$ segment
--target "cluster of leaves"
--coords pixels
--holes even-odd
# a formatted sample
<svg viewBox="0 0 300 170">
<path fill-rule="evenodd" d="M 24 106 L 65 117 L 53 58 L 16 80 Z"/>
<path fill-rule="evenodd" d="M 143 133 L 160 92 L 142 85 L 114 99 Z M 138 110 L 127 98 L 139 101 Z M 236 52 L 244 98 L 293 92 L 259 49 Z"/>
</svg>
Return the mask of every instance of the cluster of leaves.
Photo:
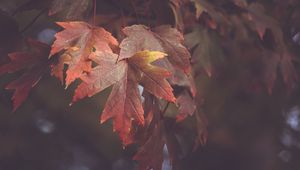
<svg viewBox="0 0 300 170">
<path fill-rule="evenodd" d="M 229 63 L 240 70 L 241 84 L 246 89 L 255 91 L 265 89 L 271 94 L 277 78 L 278 70 L 287 88 L 291 89 L 296 86 L 297 74 L 293 62 L 297 60 L 295 47 L 296 41 L 291 38 L 300 30 L 299 23 L 286 21 L 286 18 L 300 19 L 296 9 L 300 4 L 295 0 L 280 2 L 233 0 L 150 0 L 107 1 L 75 0 L 49 0 L 45 1 L 30 0 L 17 9 L 21 11 L 35 9 L 45 9 L 49 11 L 48 15 L 61 21 L 55 23 L 64 30 L 55 34 L 55 40 L 50 46 L 36 40 L 28 39 L 23 52 L 13 52 L 8 54 L 10 61 L 0 67 L 0 74 L 24 70 L 22 76 L 8 84 L 6 88 L 15 90 L 12 98 L 14 111 L 26 100 L 32 87 L 36 85 L 43 75 L 49 73 L 57 78 L 67 87 L 76 80 L 80 82 L 75 91 L 72 102 L 76 102 L 86 97 L 90 97 L 112 86 L 112 89 L 100 118 L 101 123 L 113 119 L 113 128 L 119 135 L 123 145 L 137 143 L 141 146 L 134 159 L 139 161 L 139 169 L 161 169 L 163 160 L 163 150 L 166 145 L 169 154 L 173 169 L 179 169 L 178 160 L 182 157 L 180 134 L 183 126 L 179 125 L 188 117 L 193 117 L 193 125 L 196 130 L 194 148 L 206 142 L 206 120 L 201 110 L 202 100 L 201 91 L 197 92 L 194 78 L 203 76 L 214 77 L 222 76 L 223 72 L 227 72 Z M 278 16 L 275 12 L 288 10 L 292 11 Z M 178 106 L 178 109 L 169 109 L 170 105 Z M 175 113 L 170 115 L 166 114 L 168 110 Z"/>
</svg>

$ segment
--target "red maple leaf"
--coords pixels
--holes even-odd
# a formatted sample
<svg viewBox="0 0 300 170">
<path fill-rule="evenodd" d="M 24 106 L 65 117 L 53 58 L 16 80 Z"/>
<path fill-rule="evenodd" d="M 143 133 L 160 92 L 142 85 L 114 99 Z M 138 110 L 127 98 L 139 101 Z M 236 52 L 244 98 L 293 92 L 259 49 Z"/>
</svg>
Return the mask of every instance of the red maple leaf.
<svg viewBox="0 0 300 170">
<path fill-rule="evenodd" d="M 166 25 L 157 27 L 152 30 L 146 26 L 140 25 L 135 25 L 124 28 L 123 31 L 127 37 L 122 42 L 120 45 L 121 50 L 120 53 L 120 59 L 129 58 L 139 51 L 146 50 L 155 51 L 159 51 L 164 52 L 168 54 L 168 59 L 173 65 L 187 73 L 190 73 L 191 69 L 190 62 L 190 54 L 188 50 L 182 45 L 183 41 L 183 37 L 181 33 L 177 30 Z"/>
<path fill-rule="evenodd" d="M 51 50 L 50 55 L 51 56 L 61 51 L 64 51 L 60 59 L 59 58 L 59 63 L 54 70 L 53 74 L 63 81 L 63 68 L 64 64 L 68 64 L 68 68 L 66 72 L 66 87 L 85 72 L 90 72 L 92 69 L 92 63 L 90 59 L 91 54 L 95 51 L 106 52 L 112 52 L 111 47 L 114 47 L 118 45 L 117 40 L 108 32 L 104 29 L 100 27 L 95 27 L 88 24 L 84 22 L 58 22 L 57 24 L 65 29 L 55 35 L 56 39 L 52 46 Z"/>
<path fill-rule="evenodd" d="M 97 93 L 112 85 L 114 85 L 101 116 L 101 122 L 104 122 L 110 118 L 113 118 L 114 126 L 114 130 L 118 132 L 125 146 L 133 142 L 129 135 L 131 130 L 133 121 L 140 125 L 144 125 L 144 111 L 142 105 L 141 96 L 138 89 L 138 84 L 140 84 L 150 93 L 157 97 L 173 102 L 175 102 L 175 98 L 172 92 L 172 89 L 166 79 L 170 74 L 167 70 L 153 65 L 151 63 L 165 56 L 164 53 L 153 51 L 142 51 L 137 53 L 127 60 L 122 60 L 116 63 L 118 55 L 111 53 L 106 53 L 104 56 L 103 53 L 96 53 L 89 58 L 98 64 L 92 71 L 81 76 L 82 83 L 76 89 L 73 99 L 74 102 L 86 96 L 92 96 Z"/>
<path fill-rule="evenodd" d="M 8 55 L 11 61 L 12 62 L 0 66 L 0 75 L 6 73 L 10 73 L 15 72 L 21 70 L 25 70 L 22 76 L 11 82 L 6 86 L 6 89 L 13 89 L 15 90 L 12 98 L 13 102 L 13 111 L 15 111 L 25 100 L 28 96 L 30 91 L 39 81 L 43 75 L 49 71 L 52 61 L 48 60 L 48 57 L 50 49 L 48 45 L 41 42 L 35 40 L 29 39 L 28 41 L 31 51 L 25 52 L 17 52 L 9 53 Z"/>
</svg>

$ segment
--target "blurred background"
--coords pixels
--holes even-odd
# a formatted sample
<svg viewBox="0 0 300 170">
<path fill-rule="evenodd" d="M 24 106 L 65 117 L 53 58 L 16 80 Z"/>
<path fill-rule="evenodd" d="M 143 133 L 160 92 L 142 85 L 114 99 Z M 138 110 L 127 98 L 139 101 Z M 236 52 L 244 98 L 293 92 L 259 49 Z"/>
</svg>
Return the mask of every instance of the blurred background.
<svg viewBox="0 0 300 170">
<path fill-rule="evenodd" d="M 131 159 L 136 151 L 136 145 L 123 148 L 116 134 L 112 132 L 112 127 L 110 121 L 100 125 L 99 117 L 109 93 L 110 88 L 92 98 L 88 98 L 69 106 L 76 83 L 66 90 L 55 77 L 45 76 L 38 85 L 32 90 L 28 99 L 16 112 L 12 112 L 12 104 L 10 99 L 13 91 L 5 90 L 5 85 L 21 74 L 17 73 L 0 76 L 0 170 L 134 170 L 137 163 Z M 188 170 L 295 170 L 300 168 L 300 89 L 297 85 L 293 92 L 287 92 L 282 82 L 277 81 L 272 94 L 262 91 L 258 93 L 245 90 L 239 79 L 243 75 L 238 72 L 237 67 L 215 77 L 201 76 L 197 78 L 196 82 L 205 102 L 203 110 L 209 122 L 208 131 L 208 140 L 206 145 L 199 147 L 195 152 L 187 152 L 182 159 L 182 168 Z M 17 13 L 12 12 L 24 1 L 0 0 L 0 46 L 0 64 L 7 62 L 6 54 L 18 48 L 17 38 L 21 36 L 28 36 L 49 44 L 54 40 L 54 34 L 60 30 L 46 14 L 37 9 L 32 9 Z M 162 170 L 170 170 L 167 152 Z M 26 26 L 39 14 L 35 22 L 30 25 L 30 29 Z"/>
</svg>

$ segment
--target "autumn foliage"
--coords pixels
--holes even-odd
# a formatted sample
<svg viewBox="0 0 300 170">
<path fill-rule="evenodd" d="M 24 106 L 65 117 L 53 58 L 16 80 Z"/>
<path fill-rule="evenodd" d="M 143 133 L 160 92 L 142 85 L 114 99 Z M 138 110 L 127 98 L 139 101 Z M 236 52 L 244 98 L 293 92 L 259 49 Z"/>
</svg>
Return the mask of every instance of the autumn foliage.
<svg viewBox="0 0 300 170">
<path fill-rule="evenodd" d="M 84 98 L 93 96 L 110 87 L 111 91 L 99 119 L 102 124 L 111 119 L 113 123 L 113 131 L 117 132 L 124 146 L 131 144 L 136 144 L 140 147 L 133 159 L 138 161 L 138 169 L 151 169 L 158 170 L 162 168 L 163 156 L 163 148 L 167 147 L 173 169 L 180 169 L 181 149 L 182 138 L 180 138 L 181 132 L 192 131 L 182 124 L 187 122 L 193 130 L 194 140 L 190 150 L 195 149 L 206 142 L 207 134 L 206 130 L 207 122 L 201 106 L 206 102 L 200 87 L 198 77 L 217 78 L 235 70 L 241 70 L 237 76 L 241 79 L 240 86 L 246 91 L 256 93 L 267 91 L 271 95 L 277 81 L 282 81 L 285 85 L 287 92 L 291 92 L 297 84 L 298 75 L 294 66 L 299 52 L 296 46 L 297 42 L 291 38 L 300 28 L 293 20 L 300 19 L 299 11 L 290 10 L 300 5 L 297 0 L 269 2 L 261 0 L 254 1 L 238 0 L 124 0 L 120 1 L 108 0 L 48 0 L 42 3 L 36 0 L 30 0 L 22 5 L 19 10 L 44 9 L 60 29 L 55 35 L 55 40 L 49 45 L 25 36 L 18 37 L 16 41 L 21 48 L 7 50 L 4 45 L 0 53 L 7 53 L 7 62 L 0 66 L 0 74 L 22 71 L 20 77 L 9 83 L 5 88 L 14 90 L 12 98 L 14 111 L 20 107 L 24 102 L 34 87 L 44 75 L 49 74 L 56 77 L 66 89 L 73 83 L 76 87 L 71 104 L 78 102 Z M 174 113 L 167 115 L 167 111 Z"/>
</svg>

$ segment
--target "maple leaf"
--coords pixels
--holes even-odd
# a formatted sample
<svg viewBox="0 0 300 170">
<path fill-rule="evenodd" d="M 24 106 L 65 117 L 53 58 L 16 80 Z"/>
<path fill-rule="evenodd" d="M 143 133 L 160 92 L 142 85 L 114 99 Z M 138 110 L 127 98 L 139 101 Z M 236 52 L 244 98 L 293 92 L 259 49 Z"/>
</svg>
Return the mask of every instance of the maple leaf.
<svg viewBox="0 0 300 170">
<path fill-rule="evenodd" d="M 146 122 L 140 137 L 141 139 L 141 146 L 140 148 L 134 156 L 133 159 L 138 161 L 138 169 L 149 169 L 154 168 L 152 169 L 158 170 L 162 168 L 163 158 L 164 160 L 163 154 L 163 150 L 165 143 L 165 139 L 163 135 L 163 123 L 158 105 L 158 100 L 152 95 L 146 91 L 145 92 L 144 90 L 143 95 L 145 97 L 144 104 L 145 114 L 146 118 L 145 120 Z"/>
<path fill-rule="evenodd" d="M 106 104 L 103 112 L 101 118 L 101 122 L 103 122 L 110 118 L 114 118 L 114 128 L 119 134 L 122 140 L 125 145 L 133 142 L 128 136 L 131 128 L 132 120 L 136 120 L 140 124 L 144 124 L 143 110 L 141 102 L 141 98 L 138 91 L 138 83 L 135 76 L 133 72 L 128 66 L 126 61 L 121 61 L 116 63 L 118 55 L 113 54 L 99 55 L 95 54 L 90 58 L 98 64 L 91 72 L 84 75 L 81 78 L 83 82 L 79 85 L 75 91 L 75 94 L 73 98 L 74 102 L 84 97 L 88 96 L 92 96 L 97 93 L 114 84 L 114 86 Z"/>
<path fill-rule="evenodd" d="M 153 51 L 161 51 L 163 52 L 164 50 L 159 40 L 155 37 L 153 32 L 147 27 L 142 25 L 133 25 L 123 29 L 123 31 L 127 37 L 120 43 L 120 49 L 121 47 L 120 54 L 120 60 L 123 59 L 132 57 L 134 54 L 140 51 L 146 50 Z"/>
<path fill-rule="evenodd" d="M 102 115 L 101 122 L 103 122 L 108 119 L 112 117 L 116 123 L 114 123 L 114 129 L 119 133 L 122 140 L 125 144 L 133 142 L 127 137 L 129 133 L 134 114 L 138 115 L 138 120 L 143 124 L 143 111 L 141 103 L 140 98 L 137 91 L 137 81 L 129 80 L 127 76 L 128 68 L 126 61 L 121 61 L 116 63 L 118 55 L 108 55 L 103 56 L 95 54 L 90 57 L 94 61 L 99 65 L 96 67 L 89 73 L 84 74 L 81 78 L 83 82 L 79 85 L 75 91 L 75 94 L 73 98 L 73 103 L 80 99 L 88 96 L 90 97 L 97 93 L 114 84 L 110 97 L 109 97 Z M 133 74 L 131 71 L 129 74 Z M 135 105 L 137 102 L 137 106 Z"/>
<path fill-rule="evenodd" d="M 181 33 L 177 30 L 168 26 L 160 26 L 153 29 L 153 31 L 149 28 L 145 26 L 141 25 L 134 25 L 129 27 L 124 28 L 123 31 L 127 37 L 122 42 L 120 45 L 121 50 L 120 53 L 120 59 L 129 58 L 139 51 L 147 50 L 154 51 L 159 51 L 164 52 L 168 54 L 168 60 L 177 67 L 181 69 L 186 73 L 190 73 L 191 69 L 190 62 L 190 54 L 188 50 L 182 45 L 183 41 L 183 37 Z"/>
<path fill-rule="evenodd" d="M 190 73 L 191 69 L 190 63 L 190 59 L 191 57 L 189 52 L 185 46 L 183 44 L 184 38 L 183 36 L 179 31 L 169 26 L 164 25 L 154 28 L 154 32 L 158 35 L 159 40 L 160 39 L 165 51 L 170 57 L 168 58 L 170 62 L 187 73 Z"/>
<path fill-rule="evenodd" d="M 294 87 L 296 81 L 298 80 L 295 69 L 292 63 L 290 54 L 286 52 L 282 54 L 269 50 L 264 50 L 262 53 L 262 57 L 265 70 L 263 79 L 266 85 L 269 94 L 271 94 L 273 89 L 274 83 L 277 77 L 277 70 L 279 70 L 283 78 L 283 80 L 286 86 L 290 89 Z"/>
<path fill-rule="evenodd" d="M 152 169 L 157 170 L 161 170 L 164 157 L 163 156 L 163 150 L 165 143 L 163 135 L 162 126 L 160 122 L 154 126 L 151 135 L 141 148 L 138 151 L 133 158 L 135 160 L 139 161 L 138 168 L 138 169 L 142 170 L 154 168 Z"/>
<path fill-rule="evenodd" d="M 196 9 L 196 17 L 199 18 L 203 12 L 212 11 L 212 7 L 213 8 L 211 4 L 208 3 L 204 0 L 191 0 L 192 3 L 193 1 Z"/>
<path fill-rule="evenodd" d="M 194 100 L 190 94 L 185 90 L 178 96 L 176 102 L 179 106 L 179 112 L 176 117 L 176 121 L 180 122 L 181 121 L 185 119 L 188 115 L 191 116 L 193 115 L 196 110 L 196 104 Z"/>
<path fill-rule="evenodd" d="M 132 120 L 137 120 L 139 124 L 144 125 L 144 112 L 141 101 L 141 96 L 138 91 L 138 80 L 144 87 L 144 89 L 151 93 L 155 96 L 161 98 L 174 102 L 175 98 L 173 95 L 171 86 L 168 83 L 166 79 L 171 74 L 164 69 L 149 64 L 165 56 L 164 53 L 153 51 L 142 51 L 137 53 L 128 60 L 128 66 L 127 71 L 122 79 L 116 84 L 114 86 L 108 100 L 101 117 L 101 122 L 103 122 L 110 118 L 114 118 L 114 129 L 119 133 L 122 140 L 125 145 L 129 144 L 133 142 L 129 136 L 131 128 L 131 124 Z"/>
<path fill-rule="evenodd" d="M 229 21 L 228 20 L 225 16 L 227 15 L 223 15 L 222 11 L 215 8 L 217 7 L 213 5 L 208 1 L 206 0 L 190 0 L 195 3 L 194 4 L 196 9 L 196 18 L 198 19 L 204 12 L 208 14 L 213 19 L 209 19 L 208 21 L 208 25 L 211 27 L 209 28 L 216 29 L 217 27 L 216 23 L 221 24 L 225 24 Z"/>
<path fill-rule="evenodd" d="M 294 86 L 297 79 L 296 72 L 294 66 L 292 62 L 292 57 L 287 50 L 286 43 L 283 37 L 284 34 L 280 26 L 279 22 L 272 17 L 267 15 L 265 11 L 264 6 L 259 3 L 252 3 L 246 7 L 248 13 L 246 18 L 250 21 L 249 26 L 257 32 L 260 38 L 260 39 L 264 40 L 264 37 L 267 29 L 269 29 L 273 40 L 272 45 L 273 50 L 267 49 L 267 48 L 262 51 L 262 58 L 265 69 L 264 77 L 264 81 L 267 87 L 269 93 L 271 94 L 273 89 L 274 83 L 277 77 L 277 70 L 279 69 L 282 75 L 285 84 L 290 88 Z"/>
<path fill-rule="evenodd" d="M 50 15 L 50 16 L 58 13 L 62 13 L 63 18 L 68 19 L 66 20 L 71 20 L 83 18 L 83 15 L 86 14 L 87 9 L 89 8 L 90 0 L 53 0 L 53 1 L 48 14 Z"/>
<path fill-rule="evenodd" d="M 186 44 L 190 49 L 195 48 L 192 55 L 192 59 L 194 62 L 199 64 L 205 71 L 209 77 L 211 77 L 213 70 L 213 62 L 216 62 L 216 60 L 222 60 L 223 56 L 222 48 L 219 45 L 217 37 L 215 35 L 199 25 L 196 25 L 193 32 L 189 33 L 185 35 Z"/>
<path fill-rule="evenodd" d="M 143 131 L 144 130 L 141 142 L 141 146 L 137 152 L 134 156 L 133 159 L 138 161 L 138 169 L 142 170 L 146 169 L 150 169 L 161 170 L 163 162 L 166 156 L 165 151 L 169 152 L 168 153 L 170 163 L 173 169 L 178 169 L 178 165 L 179 155 L 181 155 L 181 147 L 177 139 L 172 127 L 175 122 L 168 119 L 164 119 L 160 110 L 157 105 L 158 100 L 154 98 L 149 94 L 145 94 L 146 99 L 144 103 L 145 107 L 145 111 L 147 114 L 147 119 L 149 122 L 148 126 L 144 127 Z"/>
<path fill-rule="evenodd" d="M 150 136 L 144 144 L 139 148 L 138 152 L 134 155 L 133 159 L 138 161 L 138 169 L 141 170 L 146 170 L 150 169 L 157 170 L 162 170 L 163 166 L 163 163 L 166 155 L 165 152 L 165 147 L 167 151 L 170 158 L 170 159 L 167 163 L 171 164 L 172 169 L 177 170 L 179 169 L 179 154 L 177 152 L 181 151 L 180 146 L 176 137 L 173 133 L 169 133 L 165 132 L 165 129 L 163 121 L 159 121 L 161 122 L 157 123 L 152 131 Z"/>
<path fill-rule="evenodd" d="M 261 39 L 263 39 L 267 29 L 270 29 L 274 38 L 274 52 L 268 52 L 268 50 L 264 51 L 263 55 L 267 54 L 266 53 L 270 55 L 268 58 L 274 61 L 267 61 L 269 65 L 266 70 L 267 80 L 267 86 L 269 93 L 271 93 L 275 79 L 276 79 L 277 68 L 279 68 L 281 73 L 283 77 L 284 83 L 290 88 L 294 86 L 297 79 L 296 72 L 294 66 L 292 62 L 292 57 L 287 50 L 286 43 L 283 37 L 283 33 L 279 23 L 272 17 L 265 14 L 264 8 L 261 4 L 257 3 L 252 3 L 254 4 L 249 5 L 248 9 L 249 13 L 249 18 L 253 23 Z"/>
<path fill-rule="evenodd" d="M 111 46 L 112 48 L 118 45 L 117 40 L 108 32 L 104 29 L 100 27 L 95 27 L 88 24 L 84 22 L 58 22 L 56 23 L 65 29 L 55 35 L 56 39 L 52 46 L 51 50 L 50 55 L 51 56 L 63 50 L 62 58 L 58 60 L 60 61 L 53 73 L 55 75 L 62 81 L 63 65 L 66 64 L 69 66 L 66 72 L 66 86 L 67 86 L 82 75 L 82 73 L 86 72 L 90 72 L 92 69 L 91 61 L 89 58 L 94 50 L 104 52 L 112 52 Z"/>
<path fill-rule="evenodd" d="M 6 86 L 6 89 L 13 89 L 15 90 L 12 98 L 13 102 L 13 111 L 15 111 L 25 100 L 28 96 L 30 91 L 39 81 L 43 75 L 49 71 L 50 66 L 51 62 L 48 58 L 50 48 L 48 45 L 35 40 L 29 39 L 28 42 L 31 48 L 31 52 L 17 52 L 9 53 L 8 55 L 11 61 L 12 62 L 0 66 L 0 75 L 6 73 L 10 73 L 15 72 L 21 70 L 25 70 L 22 76 L 11 82 Z"/>
<path fill-rule="evenodd" d="M 147 50 L 136 53 L 133 57 L 129 58 L 129 64 L 135 69 L 136 69 L 141 72 L 141 79 L 140 81 L 142 86 L 149 92 L 155 96 L 159 98 L 162 98 L 166 100 L 171 102 L 175 102 L 176 98 L 174 96 L 172 92 L 173 90 L 172 88 L 166 79 L 166 78 L 171 76 L 171 73 L 165 69 L 151 64 L 153 62 L 166 56 L 166 54 L 156 51 L 148 51 Z"/>
<path fill-rule="evenodd" d="M 138 84 L 135 76 L 133 70 L 127 67 L 127 70 L 121 80 L 114 85 L 111 93 L 108 99 L 102 114 L 101 117 L 101 124 L 110 118 L 113 118 L 113 123 L 114 131 L 117 131 L 124 145 L 132 144 L 133 140 L 130 135 L 130 131 L 132 130 L 132 121 L 134 121 L 140 125 L 144 125 L 144 111 L 142 106 L 141 97 L 138 90 Z"/>
<path fill-rule="evenodd" d="M 275 35 L 277 36 L 281 36 L 281 29 L 279 28 L 279 24 L 273 17 L 266 15 L 264 11 L 264 7 L 261 4 L 257 3 L 253 3 L 249 5 L 247 9 L 249 13 L 248 12 L 247 18 L 251 21 L 253 22 L 254 29 L 256 30 L 260 38 L 263 39 L 263 37 L 267 29 L 270 28 Z"/>
<path fill-rule="evenodd" d="M 83 82 L 77 87 L 75 91 L 75 95 L 73 97 L 73 102 L 75 102 L 85 97 L 90 97 L 110 86 L 121 80 L 123 78 L 127 68 L 126 62 L 124 61 L 123 61 L 116 63 L 118 57 L 116 54 L 112 53 L 101 53 L 97 52 L 92 54 L 91 53 L 90 59 L 96 62 L 98 65 L 91 70 L 91 72 L 87 73 L 84 74 L 80 77 Z"/>
<path fill-rule="evenodd" d="M 197 92 L 196 85 L 195 86 L 195 81 L 192 75 L 187 75 L 182 72 L 183 71 L 177 70 L 173 70 L 172 73 L 172 75 L 168 80 L 170 83 L 171 84 L 175 86 L 183 87 L 184 89 L 187 88 L 190 92 L 193 97 L 195 97 Z"/>
<path fill-rule="evenodd" d="M 173 86 L 178 86 L 184 88 L 188 88 L 192 95 L 193 96 L 195 96 L 197 92 L 197 90 L 195 84 L 194 79 L 192 74 L 185 74 L 182 70 L 178 69 L 177 69 L 166 59 L 164 58 L 154 63 L 156 64 L 156 65 L 166 69 L 173 74 L 167 79 L 169 83 Z"/>
<path fill-rule="evenodd" d="M 144 111 L 142 105 L 141 96 L 138 89 L 138 84 L 144 85 L 144 89 L 156 96 L 175 103 L 175 98 L 172 92 L 172 88 L 167 81 L 166 78 L 170 76 L 170 73 L 164 69 L 153 65 L 151 63 L 165 56 L 166 54 L 156 51 L 142 51 L 137 53 L 128 60 L 122 60 L 116 63 L 118 56 L 110 52 L 106 53 L 97 52 L 89 57 L 98 64 L 98 65 L 88 73 L 84 74 L 80 77 L 83 82 L 76 88 L 73 100 L 74 102 L 80 99 L 88 96 L 90 97 L 99 92 L 112 85 L 113 87 L 100 119 L 102 123 L 111 118 L 113 118 L 114 130 L 118 132 L 125 146 L 133 142 L 130 136 L 129 137 L 133 121 L 140 125 L 144 125 Z"/>
</svg>

